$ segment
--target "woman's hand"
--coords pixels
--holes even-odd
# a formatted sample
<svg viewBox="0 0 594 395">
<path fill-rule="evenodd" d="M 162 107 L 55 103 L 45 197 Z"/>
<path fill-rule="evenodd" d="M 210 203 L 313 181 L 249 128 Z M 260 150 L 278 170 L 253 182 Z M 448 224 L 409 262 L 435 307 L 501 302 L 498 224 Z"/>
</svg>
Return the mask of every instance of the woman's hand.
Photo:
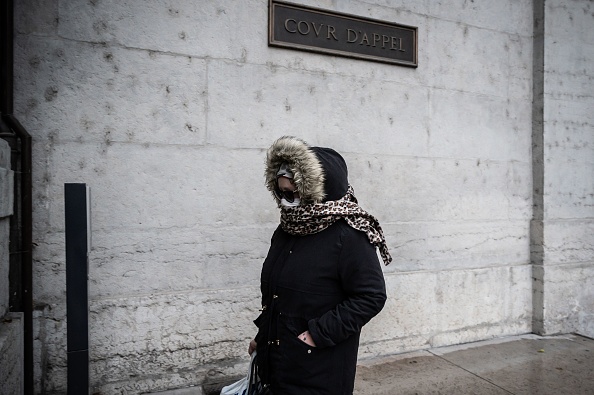
<svg viewBox="0 0 594 395">
<path fill-rule="evenodd" d="M 315 347 L 316 347 L 316 345 L 314 341 L 309 332 L 310 331 L 306 331 L 302 333 L 297 337 L 300 339 L 300 340 L 310 346 Z"/>
<path fill-rule="evenodd" d="M 251 340 L 249 344 L 248 352 L 250 356 L 256 350 L 257 346 L 257 344 L 255 340 Z"/>
</svg>

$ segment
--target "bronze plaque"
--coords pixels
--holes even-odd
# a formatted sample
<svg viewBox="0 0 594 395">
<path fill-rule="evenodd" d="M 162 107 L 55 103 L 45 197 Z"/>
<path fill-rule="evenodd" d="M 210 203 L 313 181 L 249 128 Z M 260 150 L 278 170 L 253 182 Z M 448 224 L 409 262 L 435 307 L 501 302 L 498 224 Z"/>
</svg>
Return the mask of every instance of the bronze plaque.
<svg viewBox="0 0 594 395">
<path fill-rule="evenodd" d="M 270 0 L 269 7 L 269 45 L 357 58 L 414 67 L 417 67 L 417 27 L 413 27 L 320 9 L 274 0 Z"/>
</svg>

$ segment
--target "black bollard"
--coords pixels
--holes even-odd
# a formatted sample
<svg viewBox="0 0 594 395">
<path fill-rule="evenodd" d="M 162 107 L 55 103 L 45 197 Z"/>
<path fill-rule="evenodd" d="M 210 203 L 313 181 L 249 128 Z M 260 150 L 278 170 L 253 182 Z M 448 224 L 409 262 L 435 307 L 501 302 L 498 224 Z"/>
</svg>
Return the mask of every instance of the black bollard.
<svg viewBox="0 0 594 395">
<path fill-rule="evenodd" d="M 89 379 L 88 289 L 88 254 L 90 247 L 90 196 L 89 189 L 86 184 L 68 183 L 65 186 L 65 224 L 66 268 L 67 316 L 67 391 L 69 395 L 89 394 L 90 390 Z"/>
</svg>

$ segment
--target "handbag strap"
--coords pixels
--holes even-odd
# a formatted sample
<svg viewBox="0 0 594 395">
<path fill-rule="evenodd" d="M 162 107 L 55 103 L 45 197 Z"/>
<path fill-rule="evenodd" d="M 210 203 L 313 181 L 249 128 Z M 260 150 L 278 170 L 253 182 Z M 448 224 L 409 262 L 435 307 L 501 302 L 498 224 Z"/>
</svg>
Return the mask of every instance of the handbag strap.
<svg viewBox="0 0 594 395">
<path fill-rule="evenodd" d="M 268 386 L 263 384 L 260 379 L 258 372 L 257 355 L 256 351 L 253 351 L 248 376 L 248 388 L 247 395 L 262 395 L 271 394 Z"/>
</svg>

